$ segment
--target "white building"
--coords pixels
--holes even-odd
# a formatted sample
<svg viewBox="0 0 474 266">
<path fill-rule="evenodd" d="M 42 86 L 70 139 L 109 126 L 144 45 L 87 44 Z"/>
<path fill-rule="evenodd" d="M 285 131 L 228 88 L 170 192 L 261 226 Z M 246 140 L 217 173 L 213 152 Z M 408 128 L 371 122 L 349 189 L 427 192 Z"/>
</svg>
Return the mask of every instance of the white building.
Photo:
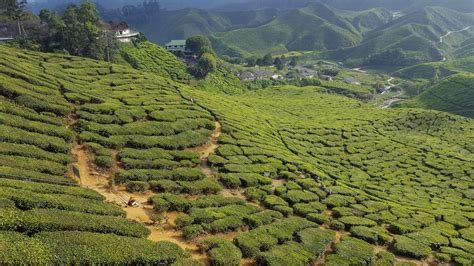
<svg viewBox="0 0 474 266">
<path fill-rule="evenodd" d="M 111 23 L 111 28 L 114 33 L 117 40 L 124 43 L 128 43 L 132 41 L 139 36 L 139 32 L 135 32 L 130 30 L 128 26 L 125 22 L 121 22 L 119 23 Z"/>
</svg>

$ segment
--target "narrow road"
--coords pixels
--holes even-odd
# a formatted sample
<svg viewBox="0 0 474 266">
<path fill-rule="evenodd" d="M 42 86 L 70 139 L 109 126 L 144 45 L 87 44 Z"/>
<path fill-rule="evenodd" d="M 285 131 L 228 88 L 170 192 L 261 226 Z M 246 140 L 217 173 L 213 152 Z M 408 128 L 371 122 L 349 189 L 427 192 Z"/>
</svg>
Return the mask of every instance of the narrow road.
<svg viewBox="0 0 474 266">
<path fill-rule="evenodd" d="M 443 43 L 443 39 L 447 37 L 453 33 L 457 33 L 461 32 L 466 31 L 473 27 L 474 26 L 470 26 L 466 27 L 460 30 L 454 31 L 449 31 L 444 35 L 440 37 L 439 42 L 439 43 Z"/>
</svg>

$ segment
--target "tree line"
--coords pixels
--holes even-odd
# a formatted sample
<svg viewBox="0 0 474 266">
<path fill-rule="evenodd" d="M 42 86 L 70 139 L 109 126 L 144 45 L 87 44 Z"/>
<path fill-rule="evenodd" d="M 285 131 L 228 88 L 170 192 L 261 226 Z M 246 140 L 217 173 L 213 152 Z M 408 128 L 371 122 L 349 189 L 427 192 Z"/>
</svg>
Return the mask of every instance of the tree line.
<svg viewBox="0 0 474 266">
<path fill-rule="evenodd" d="M 100 60 L 114 61 L 119 51 L 118 43 L 113 32 L 106 29 L 107 25 L 101 22 L 96 6 L 88 0 L 79 5 L 70 4 L 61 15 L 56 12 L 46 9 L 42 9 L 38 17 L 32 15 L 26 9 L 26 0 L 2 0 L 1 10 L 6 14 L 10 20 L 18 24 L 18 32 L 17 45 L 24 48 L 46 52 L 56 52 L 78 56 L 87 57 Z M 31 20 L 34 24 L 34 29 L 27 35 L 22 25 L 29 15 Z"/>
</svg>

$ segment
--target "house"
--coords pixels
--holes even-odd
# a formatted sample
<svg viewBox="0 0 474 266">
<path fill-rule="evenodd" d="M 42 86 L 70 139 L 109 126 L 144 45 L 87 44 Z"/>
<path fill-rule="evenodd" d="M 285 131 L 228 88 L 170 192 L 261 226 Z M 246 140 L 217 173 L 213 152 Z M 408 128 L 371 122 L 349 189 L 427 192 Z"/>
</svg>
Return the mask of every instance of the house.
<svg viewBox="0 0 474 266">
<path fill-rule="evenodd" d="M 344 83 L 345 82 L 352 85 L 360 85 L 360 82 L 351 77 L 347 77 L 344 79 Z"/>
<path fill-rule="evenodd" d="M 185 53 L 186 51 L 186 40 L 173 40 L 171 41 L 165 45 L 166 49 L 171 52 L 180 52 Z"/>
<path fill-rule="evenodd" d="M 249 72 L 242 72 L 244 73 L 240 73 L 238 76 L 241 80 L 246 81 L 253 80 L 255 79 L 255 75 L 253 73 Z"/>
<path fill-rule="evenodd" d="M 259 80 L 264 79 L 270 79 L 274 74 L 272 72 L 268 71 L 255 71 L 257 72 L 253 73 L 255 77 L 255 79 Z"/>
<path fill-rule="evenodd" d="M 139 32 L 135 32 L 130 30 L 126 22 L 114 23 L 113 21 L 110 25 L 112 33 L 113 31 L 114 33 L 116 38 L 119 42 L 128 43 L 132 41 L 138 37 L 139 36 Z"/>
</svg>

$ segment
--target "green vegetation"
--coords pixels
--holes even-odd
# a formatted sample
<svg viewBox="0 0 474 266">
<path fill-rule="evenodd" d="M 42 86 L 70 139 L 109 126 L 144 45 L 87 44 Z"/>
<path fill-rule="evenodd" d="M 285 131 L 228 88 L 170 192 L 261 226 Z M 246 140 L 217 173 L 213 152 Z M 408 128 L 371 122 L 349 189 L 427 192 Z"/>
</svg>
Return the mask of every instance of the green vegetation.
<svg viewBox="0 0 474 266">
<path fill-rule="evenodd" d="M 403 107 L 418 108 L 431 109 L 453 113 L 470 117 L 474 117 L 473 97 L 474 93 L 473 87 L 474 81 L 474 74 L 463 73 L 461 74 L 453 75 L 441 81 L 430 87 L 418 96 L 414 98 L 397 104 L 396 107 Z"/>
<path fill-rule="evenodd" d="M 374 92 L 367 86 L 353 86 L 338 81 L 314 83 L 312 87 L 276 86 L 246 92 L 232 87 L 233 78 L 224 76 L 231 71 L 217 59 L 213 70 L 194 88 L 172 81 L 182 76 L 176 61 L 165 66 L 144 51 L 156 49 L 143 42 L 136 47 L 125 48 L 147 74 L 125 66 L 61 55 L 43 54 L 0 46 L 0 103 L 0 169 L 6 178 L 0 178 L 0 247 L 8 252 L 0 254 L 0 264 L 30 263 L 59 264 L 189 264 L 187 254 L 175 245 L 167 242 L 154 243 L 144 239 L 150 232 L 142 226 L 126 219 L 121 208 L 103 202 L 103 197 L 87 189 L 77 187 L 66 175 L 72 161 L 70 151 L 76 140 L 92 154 L 91 161 L 102 170 L 117 169 L 114 182 L 127 188 L 128 192 L 157 192 L 149 200 L 160 218 L 168 212 L 179 212 L 175 224 L 188 241 L 198 241 L 203 236 L 232 234 L 233 242 L 214 237 L 201 241 L 200 248 L 209 255 L 211 265 L 239 265 L 242 256 L 251 258 L 261 265 L 307 265 L 322 255 L 335 238 L 334 229 L 347 233 L 325 259 L 327 265 L 380 265 L 395 263 L 394 255 L 388 252 L 376 253 L 373 245 L 385 245 L 392 252 L 420 259 L 436 254 L 439 260 L 468 264 L 472 261 L 472 228 L 473 196 L 471 184 L 474 124 L 471 119 L 432 110 L 395 108 L 383 110 L 373 108 L 359 99 Z M 204 174 L 202 162 L 196 148 L 206 144 L 216 128 L 216 120 L 223 126 L 216 152 L 208 158 L 212 174 Z M 356 41 L 362 38 L 352 24 L 336 16 L 324 18 L 351 33 Z M 461 91 L 469 84 L 470 74 L 457 74 L 442 81 L 456 83 Z M 234 93 L 217 93 L 210 83 L 224 81 Z M 296 15 L 319 17 L 325 15 L 308 7 Z M 248 198 L 228 197 L 224 187 L 234 190 Z M 364 31 L 376 26 L 363 24 Z M 16 175 L 26 180 L 12 180 Z M 201 59 L 211 54 L 203 52 Z"/>
<path fill-rule="evenodd" d="M 190 76 L 187 72 L 186 65 L 174 55 L 166 50 L 166 49 L 150 42 L 142 42 L 132 45 L 121 45 L 121 54 L 127 63 L 136 69 L 148 72 L 152 72 L 164 77 L 179 81 L 189 80 Z"/>
</svg>

